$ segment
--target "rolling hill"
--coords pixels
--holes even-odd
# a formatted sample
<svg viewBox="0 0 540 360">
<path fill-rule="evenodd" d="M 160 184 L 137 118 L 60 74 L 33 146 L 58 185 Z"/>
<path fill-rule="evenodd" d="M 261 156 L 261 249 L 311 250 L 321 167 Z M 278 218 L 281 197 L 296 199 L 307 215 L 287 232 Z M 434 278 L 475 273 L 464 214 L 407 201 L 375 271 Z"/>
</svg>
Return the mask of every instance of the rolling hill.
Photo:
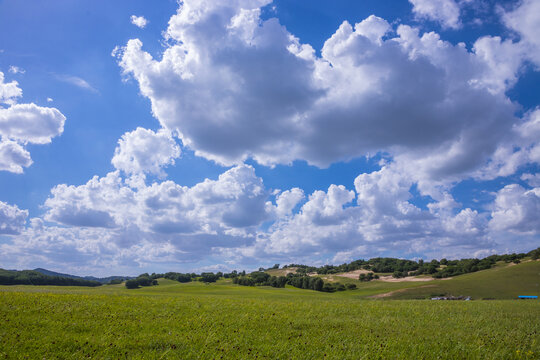
<svg viewBox="0 0 540 360">
<path fill-rule="evenodd" d="M 518 295 L 533 295 L 540 296 L 540 261 L 528 261 L 518 264 L 499 264 L 494 268 L 463 275 L 449 279 L 432 281 L 416 287 L 399 290 L 389 294 L 388 299 L 421 299 L 439 295 L 466 296 L 470 296 L 474 299 L 516 299 Z"/>
</svg>

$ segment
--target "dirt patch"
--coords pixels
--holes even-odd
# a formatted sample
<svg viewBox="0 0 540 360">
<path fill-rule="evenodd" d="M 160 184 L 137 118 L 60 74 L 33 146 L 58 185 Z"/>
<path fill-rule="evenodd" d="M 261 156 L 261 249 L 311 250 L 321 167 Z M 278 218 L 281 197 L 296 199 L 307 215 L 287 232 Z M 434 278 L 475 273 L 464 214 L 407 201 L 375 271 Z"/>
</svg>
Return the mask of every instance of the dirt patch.
<svg viewBox="0 0 540 360">
<path fill-rule="evenodd" d="M 390 275 L 380 276 L 379 281 L 388 282 L 424 282 L 436 280 L 431 277 L 420 277 L 410 276 L 402 278 L 395 278 Z M 351 279 L 359 279 L 359 275 L 363 273 L 366 274 L 373 271 L 368 270 L 360 269 L 349 272 L 340 274 L 334 274 L 333 276 L 350 278 Z M 451 278 L 445 278 L 446 280 Z M 327 280 L 333 280 L 332 278 Z M 377 281 L 376 279 L 372 281 Z"/>
<path fill-rule="evenodd" d="M 298 268 L 294 267 L 290 267 L 292 268 L 288 268 L 282 269 L 283 273 L 286 275 L 290 273 L 296 273 Z"/>
<path fill-rule="evenodd" d="M 406 288 L 404 289 L 400 289 L 385 293 L 370 296 L 370 298 L 378 299 L 379 298 L 384 298 L 389 297 L 395 294 L 400 293 L 406 292 L 410 288 Z M 435 285 L 425 285 L 416 288 L 414 289 L 420 288 L 435 287 Z"/>
<path fill-rule="evenodd" d="M 358 279 L 360 274 L 364 273 L 365 274 L 372 272 L 372 271 L 361 269 L 357 270 L 355 270 L 350 272 L 339 274 L 335 274 L 335 276 L 337 276 L 349 278 L 354 279 Z"/>
</svg>

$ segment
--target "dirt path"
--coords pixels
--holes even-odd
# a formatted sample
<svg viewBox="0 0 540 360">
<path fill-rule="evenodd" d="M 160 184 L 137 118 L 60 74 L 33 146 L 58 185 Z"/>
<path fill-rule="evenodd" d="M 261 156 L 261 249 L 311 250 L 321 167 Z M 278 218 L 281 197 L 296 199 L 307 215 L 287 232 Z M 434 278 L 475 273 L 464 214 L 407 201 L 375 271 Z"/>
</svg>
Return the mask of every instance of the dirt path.
<svg viewBox="0 0 540 360">
<path fill-rule="evenodd" d="M 429 277 L 421 277 L 410 276 L 402 278 L 395 278 L 390 275 L 385 276 L 381 276 L 378 281 L 389 282 L 421 282 L 432 281 L 436 279 Z M 363 274 L 369 273 L 372 271 L 362 269 L 356 270 L 350 272 L 339 274 L 335 274 L 332 276 L 344 277 L 354 279 L 358 279 L 360 274 L 365 273 Z M 374 280 L 372 281 L 376 281 L 378 280 Z"/>
<path fill-rule="evenodd" d="M 434 278 L 430 277 L 423 277 L 421 278 L 413 276 L 410 276 L 402 278 L 395 278 L 391 276 L 381 276 L 379 280 L 385 282 L 423 282 L 436 280 Z"/>
<path fill-rule="evenodd" d="M 357 270 L 355 270 L 350 272 L 339 274 L 335 274 L 335 276 L 337 276 L 349 278 L 354 279 L 358 279 L 360 274 L 364 273 L 365 274 L 369 273 L 372 271 L 361 269 Z"/>
<path fill-rule="evenodd" d="M 400 289 L 385 293 L 375 295 L 368 297 L 371 298 L 377 299 L 380 298 L 384 298 L 389 297 L 395 294 L 405 292 L 412 288 L 406 288 L 404 289 Z M 421 288 L 434 287 L 436 286 L 434 285 L 425 285 L 423 286 L 421 286 L 413 289 Z"/>
</svg>

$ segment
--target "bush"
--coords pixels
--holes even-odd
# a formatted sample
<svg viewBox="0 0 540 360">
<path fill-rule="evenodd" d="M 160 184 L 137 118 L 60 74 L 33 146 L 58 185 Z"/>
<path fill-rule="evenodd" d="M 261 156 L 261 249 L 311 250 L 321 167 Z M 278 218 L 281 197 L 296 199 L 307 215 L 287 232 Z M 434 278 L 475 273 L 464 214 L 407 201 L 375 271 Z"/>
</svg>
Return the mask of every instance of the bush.
<svg viewBox="0 0 540 360">
<path fill-rule="evenodd" d="M 137 279 L 130 279 L 125 282 L 125 285 L 127 289 L 132 289 L 139 288 L 139 283 Z"/>
<path fill-rule="evenodd" d="M 185 283 L 193 281 L 190 275 L 191 274 L 183 274 L 181 273 L 177 275 L 176 279 L 178 282 Z"/>
</svg>

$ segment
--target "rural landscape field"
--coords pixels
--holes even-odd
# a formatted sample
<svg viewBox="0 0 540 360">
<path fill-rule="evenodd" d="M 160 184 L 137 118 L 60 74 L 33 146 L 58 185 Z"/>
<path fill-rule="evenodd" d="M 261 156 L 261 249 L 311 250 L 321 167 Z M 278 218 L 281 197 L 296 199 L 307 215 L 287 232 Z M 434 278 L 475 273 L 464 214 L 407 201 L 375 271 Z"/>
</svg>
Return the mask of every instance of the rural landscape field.
<svg viewBox="0 0 540 360">
<path fill-rule="evenodd" d="M 182 359 L 417 360 L 426 359 L 475 360 L 540 359 L 540 0 L 0 0 L 0 359 Z"/>
<path fill-rule="evenodd" d="M 288 285 L 284 288 L 241 286 L 232 284 L 231 279 L 221 279 L 214 283 L 192 282 L 186 283 L 160 278 L 157 286 L 128 289 L 122 284 L 87 287 L 14 285 L 0 287 L 0 357 L 8 359 L 106 358 L 163 359 L 388 359 L 537 359 L 540 355 L 540 305 L 538 301 L 516 300 L 518 294 L 540 295 L 540 261 L 525 261 L 519 264 L 499 264 L 494 268 L 443 280 L 408 282 L 391 282 L 375 281 L 364 283 L 350 279 L 358 285 L 356 290 L 328 293 L 294 288 Z M 470 295 L 473 301 L 427 301 L 432 295 Z M 348 279 L 337 274 L 332 277 L 337 280 Z M 393 300 L 404 298 L 417 300 Z"/>
</svg>

